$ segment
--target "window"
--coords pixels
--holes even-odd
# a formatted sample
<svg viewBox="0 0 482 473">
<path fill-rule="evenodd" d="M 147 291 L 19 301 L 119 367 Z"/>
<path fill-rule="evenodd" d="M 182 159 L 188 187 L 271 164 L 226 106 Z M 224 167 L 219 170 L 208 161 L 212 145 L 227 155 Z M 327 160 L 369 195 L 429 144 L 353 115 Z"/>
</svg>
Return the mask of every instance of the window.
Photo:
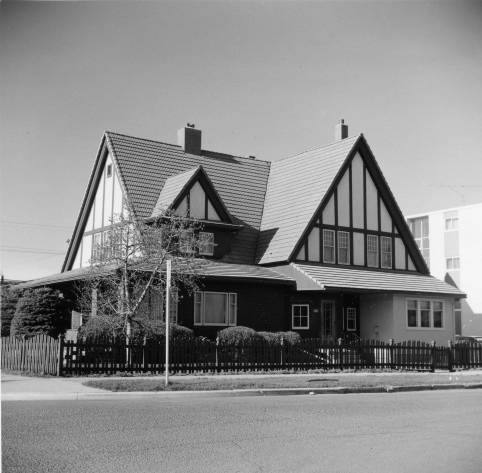
<svg viewBox="0 0 482 473">
<path fill-rule="evenodd" d="M 102 232 L 98 232 L 93 235 L 92 261 L 94 263 L 98 263 L 101 258 L 102 252 Z"/>
<path fill-rule="evenodd" d="M 335 231 L 331 230 L 323 229 L 323 262 L 328 263 L 335 263 Z"/>
<path fill-rule="evenodd" d="M 214 235 L 213 233 L 205 232 L 200 232 L 199 235 L 199 254 L 201 255 L 205 255 L 212 256 L 214 253 Z"/>
<path fill-rule="evenodd" d="M 235 326 L 237 322 L 237 293 L 210 292 L 194 292 L 194 325 L 198 325 Z"/>
<path fill-rule="evenodd" d="M 292 329 L 309 329 L 309 304 L 292 304 Z"/>
<path fill-rule="evenodd" d="M 349 331 L 357 331 L 357 327 L 356 308 L 352 307 L 345 307 L 344 310 L 345 314 L 346 326 L 346 330 Z"/>
<path fill-rule="evenodd" d="M 450 258 L 446 258 L 446 269 L 449 271 L 457 270 L 460 269 L 460 258 L 458 257 L 448 257 Z"/>
<path fill-rule="evenodd" d="M 378 236 L 372 235 L 367 235 L 367 266 L 372 267 L 378 267 Z"/>
<path fill-rule="evenodd" d="M 338 264 L 350 264 L 350 233 L 343 231 L 338 231 Z"/>
<path fill-rule="evenodd" d="M 426 263 L 429 265 L 430 254 L 429 237 L 429 220 L 426 216 L 424 217 L 409 219 L 408 222 L 410 229 Z"/>
<path fill-rule="evenodd" d="M 169 311 L 170 315 L 169 319 L 170 323 L 177 324 L 178 320 L 178 303 L 179 299 L 178 292 L 178 288 L 174 287 L 170 289 L 170 298 Z M 165 309 L 166 309 L 164 301 L 165 297 L 164 293 L 162 299 L 163 301 L 161 309 L 162 310 L 161 315 L 161 319 L 164 323 L 165 319 Z"/>
<path fill-rule="evenodd" d="M 107 178 L 113 177 L 112 176 L 112 164 L 108 164 L 107 166 L 106 173 Z"/>
<path fill-rule="evenodd" d="M 186 231 L 182 231 L 180 236 L 179 243 L 179 251 L 182 253 L 193 253 L 194 249 L 193 248 L 193 231 L 191 230 L 184 230 Z"/>
<path fill-rule="evenodd" d="M 445 231 L 450 231 L 457 230 L 458 228 L 458 215 L 457 211 L 450 211 L 444 213 L 445 225 Z"/>
<path fill-rule="evenodd" d="M 411 299 L 407 301 L 407 328 L 422 328 L 424 329 L 443 328 L 443 302 L 439 301 L 425 300 L 417 300 Z"/>
<path fill-rule="evenodd" d="M 391 237 L 387 237 L 383 236 L 381 238 L 381 267 L 384 268 L 388 268 L 388 269 L 392 268 L 392 241 Z"/>
</svg>

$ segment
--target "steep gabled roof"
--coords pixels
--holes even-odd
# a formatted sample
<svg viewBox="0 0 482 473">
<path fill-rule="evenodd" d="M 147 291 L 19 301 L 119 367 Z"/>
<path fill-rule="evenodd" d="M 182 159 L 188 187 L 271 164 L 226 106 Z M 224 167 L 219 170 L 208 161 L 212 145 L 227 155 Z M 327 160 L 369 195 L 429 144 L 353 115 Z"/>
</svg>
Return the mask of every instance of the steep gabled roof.
<svg viewBox="0 0 482 473">
<path fill-rule="evenodd" d="M 260 264 L 287 261 L 297 243 L 334 180 L 351 151 L 362 135 L 353 137 L 341 140 L 327 146 L 315 149 L 287 158 L 272 163 L 265 201 L 257 254 Z"/>
<path fill-rule="evenodd" d="M 171 209 L 177 206 L 191 186 L 198 180 L 210 197 L 210 202 L 217 210 L 226 223 L 233 223 L 233 218 L 226 207 L 219 194 L 216 190 L 211 180 L 201 165 L 197 167 L 167 178 L 159 196 L 158 200 L 152 212 L 151 217 L 157 217 L 163 213 L 166 209 Z"/>
</svg>

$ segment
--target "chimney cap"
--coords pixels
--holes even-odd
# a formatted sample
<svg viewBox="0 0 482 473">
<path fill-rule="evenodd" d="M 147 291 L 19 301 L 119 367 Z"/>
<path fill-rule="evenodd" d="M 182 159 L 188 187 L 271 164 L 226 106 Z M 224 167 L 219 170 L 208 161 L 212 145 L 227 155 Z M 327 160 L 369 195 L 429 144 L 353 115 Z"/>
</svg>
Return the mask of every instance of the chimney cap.
<svg viewBox="0 0 482 473">
<path fill-rule="evenodd" d="M 193 123 L 189 123 L 189 122 L 185 125 L 189 128 L 195 128 L 195 124 Z"/>
</svg>

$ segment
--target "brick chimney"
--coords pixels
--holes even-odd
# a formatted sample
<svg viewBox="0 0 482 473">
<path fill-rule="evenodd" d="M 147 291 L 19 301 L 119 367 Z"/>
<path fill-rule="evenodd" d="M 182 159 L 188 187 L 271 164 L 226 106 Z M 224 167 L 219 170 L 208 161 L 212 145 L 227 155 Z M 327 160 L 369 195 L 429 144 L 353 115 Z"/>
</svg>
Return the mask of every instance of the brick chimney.
<svg viewBox="0 0 482 473">
<path fill-rule="evenodd" d="M 188 124 L 183 128 L 179 129 L 177 133 L 178 141 L 178 145 L 182 147 L 185 152 L 190 154 L 201 155 L 201 130 L 195 128 L 195 124 Z"/>
<path fill-rule="evenodd" d="M 348 137 L 348 125 L 344 124 L 344 119 L 341 119 L 335 128 L 335 140 L 337 141 L 342 140 Z"/>
</svg>

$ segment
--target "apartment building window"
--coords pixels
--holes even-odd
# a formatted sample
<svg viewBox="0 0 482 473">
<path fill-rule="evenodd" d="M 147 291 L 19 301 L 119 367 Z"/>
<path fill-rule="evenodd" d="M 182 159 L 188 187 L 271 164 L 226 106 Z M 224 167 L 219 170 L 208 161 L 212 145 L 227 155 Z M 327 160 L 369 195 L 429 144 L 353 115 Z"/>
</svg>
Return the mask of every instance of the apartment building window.
<svg viewBox="0 0 482 473">
<path fill-rule="evenodd" d="M 335 263 L 335 231 L 331 230 L 323 229 L 323 262 L 328 263 Z"/>
<path fill-rule="evenodd" d="M 372 267 L 378 267 L 378 255 L 379 251 L 378 246 L 378 236 L 374 235 L 367 235 L 367 266 Z"/>
<path fill-rule="evenodd" d="M 446 267 L 447 271 L 452 271 L 461 269 L 460 268 L 460 258 L 458 257 L 449 257 L 447 258 L 446 259 Z"/>
<path fill-rule="evenodd" d="M 457 211 L 451 211 L 449 212 L 445 212 L 444 214 L 445 226 L 445 231 L 449 231 L 458 230 L 458 224 L 459 222 L 458 215 Z"/>
<path fill-rule="evenodd" d="M 338 264 L 350 264 L 350 233 L 343 231 L 338 231 Z"/>
<path fill-rule="evenodd" d="M 423 217 L 415 218 L 408 220 L 409 227 L 420 250 L 424 258 L 427 265 L 429 265 L 430 254 L 429 235 L 429 220 L 427 216 Z"/>
<path fill-rule="evenodd" d="M 443 302 L 441 301 L 410 299 L 407 302 L 407 328 L 414 328 L 431 329 L 434 328 L 443 328 Z"/>
<path fill-rule="evenodd" d="M 392 241 L 391 237 L 387 237 L 383 236 L 381 238 L 381 267 L 389 269 L 392 268 Z"/>
</svg>

